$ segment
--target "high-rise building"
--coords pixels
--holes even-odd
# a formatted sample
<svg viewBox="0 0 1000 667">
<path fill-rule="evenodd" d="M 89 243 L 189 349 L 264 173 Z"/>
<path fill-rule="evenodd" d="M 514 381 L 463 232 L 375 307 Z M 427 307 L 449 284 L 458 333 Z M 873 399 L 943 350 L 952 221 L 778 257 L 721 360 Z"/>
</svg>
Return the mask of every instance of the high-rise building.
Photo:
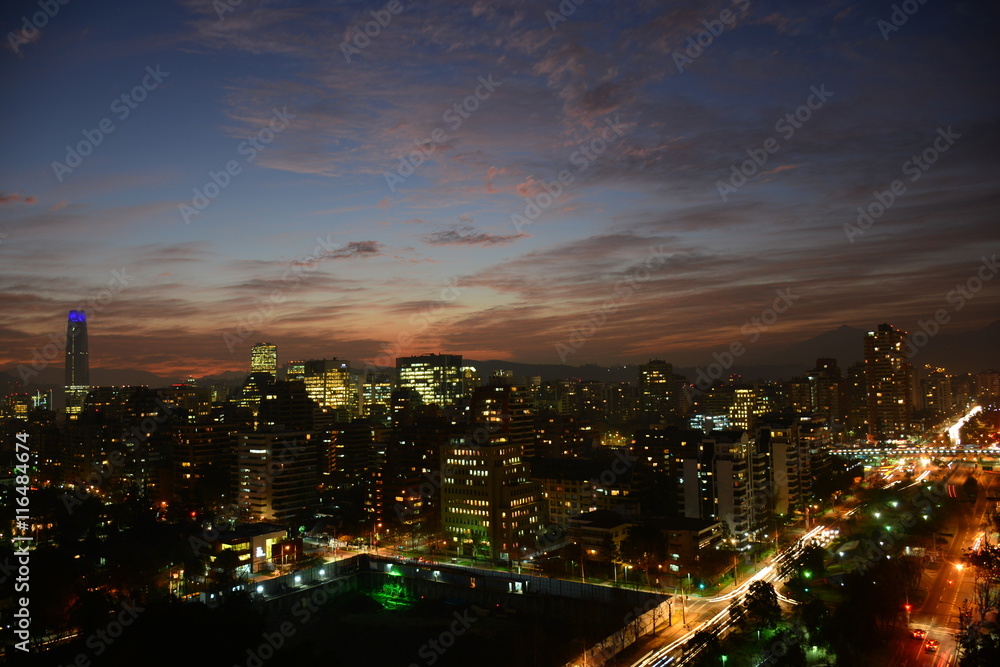
<svg viewBox="0 0 1000 667">
<path fill-rule="evenodd" d="M 491 385 L 476 388 L 473 392 L 470 405 L 471 421 L 482 428 L 476 432 L 484 439 L 487 434 L 491 443 L 509 443 L 517 445 L 523 458 L 534 457 L 535 449 L 534 419 L 531 393 L 527 388 L 501 384 L 495 380 Z"/>
<path fill-rule="evenodd" d="M 295 360 L 287 362 L 286 367 L 286 380 L 303 380 L 305 377 L 305 360 Z"/>
<path fill-rule="evenodd" d="M 912 413 L 912 370 L 906 353 L 907 345 L 907 333 L 893 328 L 890 324 L 880 324 L 876 331 L 869 331 L 865 338 L 865 360 L 868 418 L 868 437 L 870 441 L 882 441 L 903 438 L 909 431 Z"/>
<path fill-rule="evenodd" d="M 767 477 L 767 457 L 757 450 L 756 443 L 744 430 L 730 431 L 714 431 L 708 434 L 694 447 L 684 446 L 678 453 L 676 459 L 680 508 L 686 518 L 719 519 L 726 525 L 726 537 L 734 547 L 747 550 L 763 528 L 768 506 Z"/>
<path fill-rule="evenodd" d="M 808 377 L 810 388 L 810 411 L 818 413 L 826 417 L 829 423 L 845 422 L 844 386 L 837 360 L 832 358 L 819 358 L 816 363 L 816 367 L 809 372 Z"/>
<path fill-rule="evenodd" d="M 920 384 L 921 389 L 922 409 L 927 411 L 934 418 L 941 418 L 950 416 L 953 408 L 953 393 L 951 377 L 946 372 L 944 368 L 938 368 L 927 365 L 923 368 L 926 376 L 921 379 Z"/>
<path fill-rule="evenodd" d="M 984 401 L 989 400 L 995 400 L 1000 398 L 1000 372 L 993 370 L 987 370 L 976 374 L 975 379 L 974 390 L 979 399 Z"/>
<path fill-rule="evenodd" d="M 339 425 L 333 432 L 327 467 L 329 472 L 327 486 L 342 492 L 348 492 L 361 506 L 366 524 L 374 526 L 383 520 L 385 481 L 386 444 L 389 436 L 389 430 L 380 423 L 367 419 L 356 419 L 349 424 Z"/>
<path fill-rule="evenodd" d="M 89 363 L 89 354 L 86 315 L 85 311 L 70 310 L 68 314 L 64 383 L 66 412 L 70 419 L 77 419 L 82 410 L 85 400 L 90 388 Z"/>
<path fill-rule="evenodd" d="M 269 373 L 276 378 L 277 376 L 277 349 L 276 345 L 269 343 L 259 343 L 254 345 L 251 351 L 251 374 L 260 373 Z"/>
<path fill-rule="evenodd" d="M 386 421 L 391 418 L 391 412 L 393 385 L 392 379 L 389 373 L 367 370 L 364 375 L 361 384 L 361 412 L 363 417 L 371 418 Z"/>
<path fill-rule="evenodd" d="M 867 387 L 865 362 L 861 361 L 851 365 L 848 369 L 845 383 L 846 405 L 846 422 L 849 433 L 856 437 L 863 437 L 867 430 L 868 411 L 867 406 Z"/>
<path fill-rule="evenodd" d="M 284 523 L 316 507 L 319 501 L 318 492 L 319 483 L 317 437 L 315 433 L 297 432 L 262 432 L 238 434 L 237 465 L 238 504 L 255 521 L 274 521 Z"/>
<path fill-rule="evenodd" d="M 350 362 L 334 359 L 307 360 L 304 364 L 304 379 L 306 390 L 309 396 L 324 409 L 336 411 L 343 417 L 338 421 L 348 421 L 357 414 L 358 398 L 351 377 Z"/>
<path fill-rule="evenodd" d="M 521 447 L 513 443 L 479 444 L 474 435 L 453 437 L 449 445 L 442 449 L 442 526 L 452 546 L 482 556 L 505 560 L 521 560 L 533 551 L 542 527 L 546 509 L 541 485 L 529 478 L 528 465 L 521 455 Z"/>
<path fill-rule="evenodd" d="M 674 399 L 674 378 L 672 364 L 659 360 L 651 360 L 647 364 L 639 365 L 639 397 L 641 410 L 648 416 L 661 421 L 665 420 L 677 410 Z"/>
<path fill-rule="evenodd" d="M 207 422 L 200 423 L 179 423 L 176 429 L 171 455 L 173 471 L 173 485 L 175 498 L 189 502 L 200 500 L 209 502 L 232 497 L 232 472 L 235 461 L 235 442 L 237 428 L 231 424 Z"/>
<path fill-rule="evenodd" d="M 753 431 L 757 425 L 758 417 L 772 410 L 772 404 L 767 392 L 757 386 L 736 388 L 733 391 L 733 402 L 729 407 L 727 416 L 729 428 Z"/>
<path fill-rule="evenodd" d="M 422 397 L 425 405 L 436 404 L 442 407 L 454 405 L 464 393 L 464 375 L 461 355 L 428 354 L 417 356 L 396 358 L 398 384 L 399 388 L 414 388 Z"/>
</svg>

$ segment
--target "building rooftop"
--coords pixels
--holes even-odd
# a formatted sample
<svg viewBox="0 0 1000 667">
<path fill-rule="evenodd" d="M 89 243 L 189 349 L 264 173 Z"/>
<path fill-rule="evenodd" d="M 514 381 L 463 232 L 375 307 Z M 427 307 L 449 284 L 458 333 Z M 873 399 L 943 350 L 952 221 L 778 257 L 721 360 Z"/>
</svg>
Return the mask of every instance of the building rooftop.
<svg viewBox="0 0 1000 667">
<path fill-rule="evenodd" d="M 236 525 L 235 530 L 219 531 L 219 539 L 223 541 L 228 541 L 236 539 L 245 539 L 277 532 L 287 532 L 287 528 L 283 525 L 271 523 L 252 523 Z"/>
<path fill-rule="evenodd" d="M 608 510 L 596 510 L 573 517 L 569 518 L 570 524 L 579 524 L 594 528 L 609 529 L 617 527 L 627 522 L 616 512 Z"/>
</svg>

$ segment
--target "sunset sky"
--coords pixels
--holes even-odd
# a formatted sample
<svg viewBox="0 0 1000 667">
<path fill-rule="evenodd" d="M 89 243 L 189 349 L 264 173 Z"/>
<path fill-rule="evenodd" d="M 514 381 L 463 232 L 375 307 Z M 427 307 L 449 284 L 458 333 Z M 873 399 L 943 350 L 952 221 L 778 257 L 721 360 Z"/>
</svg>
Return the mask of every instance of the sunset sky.
<svg viewBox="0 0 1000 667">
<path fill-rule="evenodd" d="M 999 8 L 979 2 L 911 1 L 894 18 L 892 2 L 608 2 L 602 1 L 350 2 L 55 2 L 51 18 L 34 2 L 8 2 L 0 12 L 3 133 L 0 143 L 0 369 L 13 369 L 65 330 L 67 310 L 88 310 L 92 367 L 138 368 L 171 377 L 245 369 L 255 341 L 276 342 L 281 359 L 334 356 L 359 362 L 431 351 L 540 363 L 632 363 L 654 357 L 692 366 L 745 336 L 740 328 L 775 304 L 777 289 L 794 296 L 759 343 L 800 340 L 846 324 L 868 330 L 884 320 L 907 330 L 946 307 L 950 332 L 978 329 L 1000 317 L 1000 278 L 981 267 L 1000 250 Z M 987 277 L 959 310 L 947 294 L 978 274 Z M 859 206 L 876 212 L 867 228 L 856 228 Z"/>
</svg>

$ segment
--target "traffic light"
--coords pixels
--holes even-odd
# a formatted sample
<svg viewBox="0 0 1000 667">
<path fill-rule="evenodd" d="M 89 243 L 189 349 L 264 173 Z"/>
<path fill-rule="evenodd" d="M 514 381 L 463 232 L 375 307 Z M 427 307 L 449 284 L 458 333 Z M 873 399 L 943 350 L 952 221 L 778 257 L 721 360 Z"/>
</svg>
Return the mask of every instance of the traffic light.
<svg viewBox="0 0 1000 667">
<path fill-rule="evenodd" d="M 905 610 L 908 614 L 911 610 L 912 606 L 909 604 L 905 604 L 904 607 Z"/>
</svg>

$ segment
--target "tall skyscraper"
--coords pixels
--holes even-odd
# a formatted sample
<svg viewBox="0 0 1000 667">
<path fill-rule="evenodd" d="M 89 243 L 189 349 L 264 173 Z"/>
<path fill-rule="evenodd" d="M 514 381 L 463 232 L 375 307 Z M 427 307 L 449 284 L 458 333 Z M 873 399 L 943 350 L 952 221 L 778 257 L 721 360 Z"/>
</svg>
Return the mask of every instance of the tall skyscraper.
<svg viewBox="0 0 1000 667">
<path fill-rule="evenodd" d="M 674 397 L 674 378 L 672 364 L 660 360 L 651 360 L 646 364 L 639 365 L 639 397 L 641 410 L 649 416 L 663 420 L 675 412 L 676 408 Z"/>
<path fill-rule="evenodd" d="M 872 442 L 903 438 L 909 430 L 912 412 L 912 370 L 906 353 L 907 333 L 893 328 L 890 324 L 880 324 L 876 331 L 869 331 L 865 338 L 865 367 L 867 391 L 868 423 L 868 437 Z"/>
<path fill-rule="evenodd" d="M 419 356 L 397 358 L 398 384 L 400 388 L 413 388 L 420 394 L 425 404 L 436 404 L 442 407 L 453 405 L 464 393 L 464 376 L 461 355 L 428 354 Z"/>
<path fill-rule="evenodd" d="M 254 345 L 251 351 L 251 374 L 258 373 L 269 373 L 276 378 L 277 376 L 277 350 L 276 345 L 269 343 L 259 343 Z"/>
<path fill-rule="evenodd" d="M 89 367 L 89 360 L 86 311 L 71 310 L 68 315 L 64 384 L 66 408 L 66 413 L 72 419 L 76 419 L 82 411 L 85 399 L 90 388 Z"/>
</svg>

